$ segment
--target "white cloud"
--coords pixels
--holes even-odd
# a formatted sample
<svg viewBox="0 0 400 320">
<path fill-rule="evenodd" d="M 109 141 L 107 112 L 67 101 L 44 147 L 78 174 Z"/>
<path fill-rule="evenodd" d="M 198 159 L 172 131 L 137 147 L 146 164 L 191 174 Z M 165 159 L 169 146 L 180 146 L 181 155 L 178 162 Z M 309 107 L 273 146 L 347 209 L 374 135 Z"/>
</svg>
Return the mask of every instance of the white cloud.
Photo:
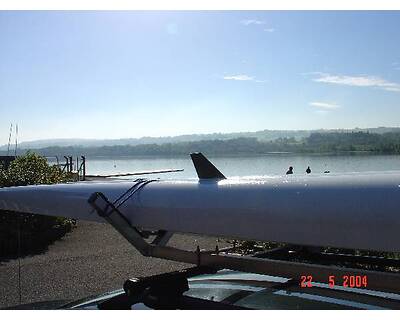
<svg viewBox="0 0 400 320">
<path fill-rule="evenodd" d="M 265 28 L 264 31 L 267 32 L 271 33 L 275 31 L 275 29 L 273 28 Z"/>
<path fill-rule="evenodd" d="M 260 80 L 255 78 L 255 77 L 244 74 L 236 74 L 238 75 L 233 75 L 223 76 L 222 79 L 227 80 L 244 81 L 250 81 L 258 83 L 263 83 L 267 82 L 264 80 Z"/>
<path fill-rule="evenodd" d="M 224 76 L 223 78 L 224 80 L 228 80 L 245 81 L 255 81 L 254 77 L 243 74 L 240 74 L 238 75 Z"/>
<path fill-rule="evenodd" d="M 251 25 L 264 25 L 265 23 L 264 21 L 253 19 L 244 19 L 246 20 L 241 20 L 240 23 L 246 26 Z"/>
<path fill-rule="evenodd" d="M 369 76 L 358 76 L 336 75 L 332 75 L 325 73 L 317 72 L 313 74 L 318 75 L 318 77 L 312 80 L 316 82 L 334 84 L 363 87 L 368 87 L 379 88 L 387 91 L 400 92 L 400 83 L 390 82 L 384 79 L 379 77 Z"/>
<path fill-rule="evenodd" d="M 333 110 L 342 107 L 336 104 L 323 102 L 310 102 L 309 105 L 320 109 L 323 110 L 327 111 L 328 110 Z"/>
<path fill-rule="evenodd" d="M 255 77 L 244 74 L 239 74 L 237 75 L 233 75 L 223 76 L 222 79 L 227 80 L 244 81 L 249 81 L 259 83 L 264 83 L 267 81 L 265 80 L 260 80 L 255 78 Z"/>
</svg>

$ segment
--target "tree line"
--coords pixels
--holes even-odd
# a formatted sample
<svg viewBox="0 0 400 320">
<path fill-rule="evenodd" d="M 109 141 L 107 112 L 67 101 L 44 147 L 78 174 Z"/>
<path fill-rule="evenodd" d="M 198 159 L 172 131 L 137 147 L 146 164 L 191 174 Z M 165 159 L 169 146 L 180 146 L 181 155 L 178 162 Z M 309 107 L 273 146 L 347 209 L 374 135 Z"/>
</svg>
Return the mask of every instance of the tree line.
<svg viewBox="0 0 400 320">
<path fill-rule="evenodd" d="M 380 134 L 358 131 L 360 132 L 334 132 L 322 133 L 318 132 L 312 133 L 307 137 L 298 140 L 294 138 L 279 138 L 272 141 L 261 141 L 253 137 L 241 137 L 232 139 L 220 140 L 221 139 L 158 144 L 126 145 L 121 145 L 94 147 L 71 146 L 67 147 L 49 147 L 34 150 L 39 154 L 49 156 L 75 155 L 80 154 L 88 156 L 102 156 L 106 157 L 119 156 L 185 156 L 193 152 L 202 152 L 209 155 L 254 155 L 275 152 L 308 153 L 365 152 L 372 152 L 386 154 L 400 154 L 400 132 L 391 132 Z M 19 152 L 23 155 L 27 150 L 20 149 Z"/>
</svg>

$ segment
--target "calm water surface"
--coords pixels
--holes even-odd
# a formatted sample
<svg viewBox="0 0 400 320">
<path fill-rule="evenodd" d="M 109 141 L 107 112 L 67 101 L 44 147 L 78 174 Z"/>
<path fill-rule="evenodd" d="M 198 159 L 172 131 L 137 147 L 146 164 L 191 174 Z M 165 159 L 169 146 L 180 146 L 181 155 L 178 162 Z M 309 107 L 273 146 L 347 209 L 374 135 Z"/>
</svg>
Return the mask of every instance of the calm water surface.
<svg viewBox="0 0 400 320">
<path fill-rule="evenodd" d="M 377 171 L 394 170 L 400 170 L 400 156 L 388 155 L 363 155 L 359 154 L 347 155 L 303 155 L 281 154 L 269 154 L 269 155 L 245 157 L 208 157 L 225 176 L 230 177 L 237 176 L 270 175 L 278 175 L 285 174 L 289 166 L 294 166 L 294 174 L 304 174 L 307 166 L 310 166 L 313 174 L 322 173 L 327 170 L 333 173 Z M 144 158 L 132 157 L 106 158 L 87 158 L 87 174 L 111 174 L 136 172 L 166 169 L 184 169 L 184 172 L 161 174 L 148 175 L 153 178 L 160 177 L 166 179 L 193 178 L 197 177 L 194 167 L 189 156 L 185 157 L 163 158 L 148 157 Z"/>
</svg>

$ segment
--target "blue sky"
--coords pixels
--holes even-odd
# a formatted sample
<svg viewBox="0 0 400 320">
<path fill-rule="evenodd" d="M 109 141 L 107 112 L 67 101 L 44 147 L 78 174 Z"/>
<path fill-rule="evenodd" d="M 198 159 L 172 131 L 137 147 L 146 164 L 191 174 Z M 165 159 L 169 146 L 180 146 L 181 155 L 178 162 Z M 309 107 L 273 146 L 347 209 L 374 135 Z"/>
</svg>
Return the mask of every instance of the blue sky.
<svg viewBox="0 0 400 320">
<path fill-rule="evenodd" d="M 18 122 L 20 141 L 55 138 L 118 138 L 220 132 L 253 131 L 265 129 L 300 129 L 399 126 L 400 110 L 400 12 L 266 11 L 188 12 L 28 12 L 2 12 L 0 17 L 0 145 L 7 142 L 10 122 Z"/>
</svg>

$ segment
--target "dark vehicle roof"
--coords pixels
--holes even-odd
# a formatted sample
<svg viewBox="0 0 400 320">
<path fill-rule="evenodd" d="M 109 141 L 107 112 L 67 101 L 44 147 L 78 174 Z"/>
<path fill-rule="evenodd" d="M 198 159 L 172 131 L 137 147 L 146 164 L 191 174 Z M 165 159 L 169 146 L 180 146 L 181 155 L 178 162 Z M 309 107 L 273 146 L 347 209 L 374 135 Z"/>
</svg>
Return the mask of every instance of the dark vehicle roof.
<svg viewBox="0 0 400 320">
<path fill-rule="evenodd" d="M 272 309 L 393 309 L 400 309 L 400 294 L 386 293 L 363 289 L 335 286 L 331 289 L 327 284 L 317 283 L 312 283 L 312 287 L 303 288 L 297 283 L 288 283 L 286 278 L 226 270 L 222 270 L 214 274 L 209 274 L 192 277 L 188 279 L 189 289 L 183 293 L 178 309 L 259 309 L 263 310 Z M 98 296 L 65 305 L 61 308 L 72 309 L 120 309 L 121 303 L 126 297 L 125 291 L 121 289 Z M 129 305 L 131 309 L 168 309 L 175 306 L 158 305 L 155 299 L 149 304 L 147 297 L 142 296 Z"/>
</svg>

